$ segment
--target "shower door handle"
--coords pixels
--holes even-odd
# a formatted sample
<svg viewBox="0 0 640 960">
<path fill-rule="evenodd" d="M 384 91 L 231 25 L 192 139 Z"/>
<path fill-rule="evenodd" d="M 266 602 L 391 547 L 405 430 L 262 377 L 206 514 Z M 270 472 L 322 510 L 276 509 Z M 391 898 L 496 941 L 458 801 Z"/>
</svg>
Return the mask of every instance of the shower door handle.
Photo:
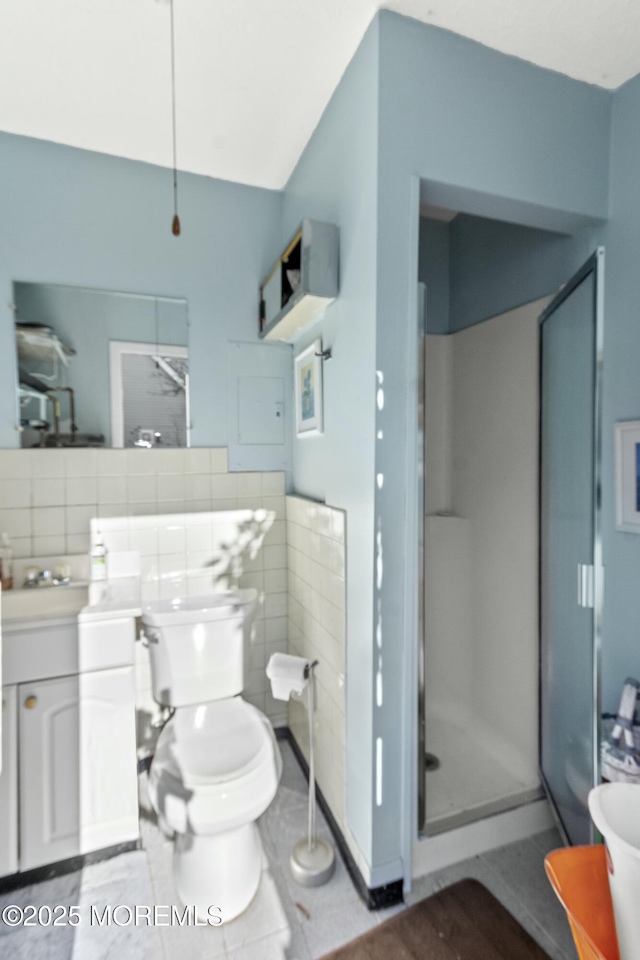
<svg viewBox="0 0 640 960">
<path fill-rule="evenodd" d="M 578 606 L 585 608 L 594 608 L 594 567 L 590 564 L 578 564 L 578 596 L 577 598 Z"/>
</svg>

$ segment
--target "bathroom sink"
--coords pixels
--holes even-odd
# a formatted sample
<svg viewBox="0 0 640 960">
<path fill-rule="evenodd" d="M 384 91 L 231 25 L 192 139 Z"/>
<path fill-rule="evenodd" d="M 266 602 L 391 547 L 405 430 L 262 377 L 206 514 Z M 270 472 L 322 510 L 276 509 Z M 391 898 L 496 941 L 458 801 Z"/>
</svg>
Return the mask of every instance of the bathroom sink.
<svg viewBox="0 0 640 960">
<path fill-rule="evenodd" d="M 1 601 L 2 621 L 11 621 L 23 619 L 35 619 L 77 614 L 84 607 L 88 604 L 88 596 L 89 588 L 86 582 L 77 581 L 63 586 L 17 589 L 3 592 Z"/>
</svg>

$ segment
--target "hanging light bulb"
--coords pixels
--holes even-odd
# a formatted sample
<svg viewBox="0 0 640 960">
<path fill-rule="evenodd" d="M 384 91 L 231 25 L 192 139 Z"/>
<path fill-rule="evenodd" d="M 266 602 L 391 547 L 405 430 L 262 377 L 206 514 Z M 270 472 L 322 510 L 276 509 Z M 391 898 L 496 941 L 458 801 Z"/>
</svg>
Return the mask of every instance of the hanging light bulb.
<svg viewBox="0 0 640 960">
<path fill-rule="evenodd" d="M 175 49 L 174 26 L 174 0 L 169 0 L 170 8 L 171 61 L 172 112 L 172 131 L 173 153 L 173 188 L 174 214 L 172 222 L 172 234 L 176 237 L 180 235 L 181 227 L 178 212 L 177 162 L 176 110 L 175 75 Z"/>
</svg>

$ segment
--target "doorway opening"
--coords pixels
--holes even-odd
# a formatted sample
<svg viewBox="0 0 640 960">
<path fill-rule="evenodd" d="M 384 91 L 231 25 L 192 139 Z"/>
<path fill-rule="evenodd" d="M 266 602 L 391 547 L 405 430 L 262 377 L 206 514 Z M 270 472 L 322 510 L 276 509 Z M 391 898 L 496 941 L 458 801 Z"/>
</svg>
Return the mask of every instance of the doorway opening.
<svg viewBox="0 0 640 960">
<path fill-rule="evenodd" d="M 540 426 L 540 318 L 559 289 L 572 277 L 592 243 L 592 236 L 563 234 L 426 205 L 421 208 L 419 279 L 423 306 L 420 414 L 424 480 L 422 505 L 419 727 L 419 831 L 432 836 L 532 802 L 543 795 L 540 767 L 540 508 L 539 504 Z"/>
</svg>

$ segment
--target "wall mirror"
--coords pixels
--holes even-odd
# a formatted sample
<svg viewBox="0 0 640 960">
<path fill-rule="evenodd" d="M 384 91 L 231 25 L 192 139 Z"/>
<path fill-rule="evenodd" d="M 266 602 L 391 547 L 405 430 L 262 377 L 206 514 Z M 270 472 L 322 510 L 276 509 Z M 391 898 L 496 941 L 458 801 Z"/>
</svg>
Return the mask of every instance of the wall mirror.
<svg viewBox="0 0 640 960">
<path fill-rule="evenodd" d="M 189 445 L 189 423 L 188 321 L 186 300 L 36 283 L 14 282 L 13 301 L 15 314 L 16 400 L 22 447 L 184 447 Z"/>
</svg>

